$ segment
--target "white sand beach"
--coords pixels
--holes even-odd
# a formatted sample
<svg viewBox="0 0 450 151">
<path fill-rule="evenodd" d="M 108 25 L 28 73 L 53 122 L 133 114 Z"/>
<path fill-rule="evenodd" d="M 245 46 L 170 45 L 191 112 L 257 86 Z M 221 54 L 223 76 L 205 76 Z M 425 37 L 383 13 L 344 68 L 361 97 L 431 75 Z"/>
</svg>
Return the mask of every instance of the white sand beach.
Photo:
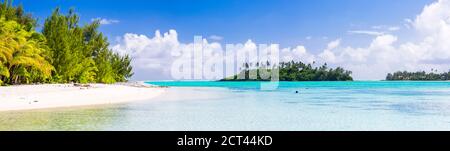
<svg viewBox="0 0 450 151">
<path fill-rule="evenodd" d="M 41 109 L 65 107 L 87 106 L 123 103 L 134 101 L 148 100 L 162 94 L 165 90 L 164 88 L 143 87 L 123 84 L 114 84 L 110 85 L 104 84 L 89 84 L 89 87 L 75 86 L 72 84 L 43 84 L 41 85 L 29 85 L 7 86 L 0 87 L 0 111 L 30 110 L 35 109 Z"/>
</svg>

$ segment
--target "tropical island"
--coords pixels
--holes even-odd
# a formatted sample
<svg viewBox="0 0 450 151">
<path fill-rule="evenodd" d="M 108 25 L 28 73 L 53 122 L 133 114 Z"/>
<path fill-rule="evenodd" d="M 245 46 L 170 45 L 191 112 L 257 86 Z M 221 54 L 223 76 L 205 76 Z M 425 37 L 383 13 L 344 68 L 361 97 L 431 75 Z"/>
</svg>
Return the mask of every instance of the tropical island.
<svg viewBox="0 0 450 151">
<path fill-rule="evenodd" d="M 328 67 L 326 63 L 319 67 L 313 67 L 312 64 L 306 64 L 300 61 L 296 62 L 293 61 L 289 62 L 282 62 L 278 65 L 271 66 L 269 62 L 263 63 L 256 63 L 254 69 L 251 69 L 252 63 L 245 63 L 243 66 L 244 69 L 238 74 L 227 78 L 219 80 L 222 81 L 268 81 L 271 79 L 265 78 L 261 78 L 260 74 L 262 69 L 266 70 L 267 67 L 272 67 L 279 70 L 279 81 L 353 81 L 352 75 L 351 77 L 352 72 L 339 67 L 335 69 Z M 252 79 L 251 73 L 256 74 L 252 77 L 257 77 Z"/>
<path fill-rule="evenodd" d="M 446 81 L 450 80 L 450 71 L 448 72 L 440 73 L 436 73 L 437 71 L 433 69 L 432 70 L 430 70 L 434 72 L 428 73 L 424 71 L 418 72 L 414 72 L 400 71 L 393 73 L 388 73 L 387 77 L 386 75 L 386 80 L 389 81 L 399 81 L 403 80 L 418 81 Z"/>
<path fill-rule="evenodd" d="M 140 83 L 123 83 L 117 84 L 117 82 L 126 82 L 133 74 L 131 64 L 131 57 L 127 55 L 121 55 L 109 49 L 108 39 L 99 31 L 100 22 L 96 20 L 83 26 L 79 25 L 80 18 L 72 8 L 67 14 L 62 14 L 57 7 L 50 16 L 46 18 L 41 32 L 36 31 L 37 21 L 31 14 L 26 13 L 21 5 L 16 7 L 12 5 L 12 0 L 6 0 L 0 3 L 0 107 L 0 111 L 75 106 L 118 103 L 137 100 L 142 100 L 154 97 L 163 91 Z"/>
<path fill-rule="evenodd" d="M 41 33 L 36 31 L 37 21 L 29 14 L 25 14 L 22 6 L 14 7 L 11 5 L 11 1 L 6 1 L 0 5 L 0 84 L 4 85 L 19 84 L 42 83 L 108 83 L 123 82 L 133 75 L 130 64 L 131 58 L 127 55 L 119 55 L 108 48 L 109 44 L 106 37 L 102 33 L 98 31 L 100 25 L 98 20 L 83 26 L 78 25 L 79 17 L 72 8 L 67 15 L 61 14 L 59 8 L 56 8 L 50 16 L 46 19 Z"/>
</svg>

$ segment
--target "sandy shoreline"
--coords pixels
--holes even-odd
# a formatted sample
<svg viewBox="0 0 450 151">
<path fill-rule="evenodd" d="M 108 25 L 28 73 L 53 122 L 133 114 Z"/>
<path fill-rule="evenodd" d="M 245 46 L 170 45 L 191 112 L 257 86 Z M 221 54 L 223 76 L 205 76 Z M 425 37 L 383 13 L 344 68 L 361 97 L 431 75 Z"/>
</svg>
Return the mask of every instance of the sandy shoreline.
<svg viewBox="0 0 450 151">
<path fill-rule="evenodd" d="M 151 99 L 165 93 L 165 88 L 158 88 L 140 87 L 133 84 L 129 85 L 125 84 L 114 84 L 110 85 L 102 84 L 90 84 L 90 87 L 85 87 L 75 86 L 72 84 L 43 84 L 41 85 L 25 85 L 0 87 L 0 111 L 8 111 L 25 110 L 42 109 L 68 107 L 89 106 L 97 105 L 114 104 L 145 100 Z"/>
</svg>

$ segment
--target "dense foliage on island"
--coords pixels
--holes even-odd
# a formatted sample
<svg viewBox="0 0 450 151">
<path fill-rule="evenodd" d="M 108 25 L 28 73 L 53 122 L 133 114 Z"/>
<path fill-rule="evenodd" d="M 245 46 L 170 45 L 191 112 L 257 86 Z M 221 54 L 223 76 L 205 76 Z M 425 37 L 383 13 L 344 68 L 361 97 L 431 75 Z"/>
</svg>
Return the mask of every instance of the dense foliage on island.
<svg viewBox="0 0 450 151">
<path fill-rule="evenodd" d="M 65 16 L 57 7 L 50 16 L 46 19 L 41 32 L 36 31 L 37 21 L 30 14 L 26 14 L 22 6 L 17 7 L 13 6 L 11 0 L 4 0 L 0 5 L 0 85 L 32 83 L 66 83 L 70 82 L 81 83 L 99 82 L 102 83 L 111 83 L 125 81 L 132 76 L 131 59 L 128 55 L 123 56 L 113 52 L 108 47 L 109 44 L 107 39 L 98 29 L 100 25 L 99 21 L 95 21 L 89 24 L 82 26 L 79 25 L 79 18 L 72 8 Z"/>
<path fill-rule="evenodd" d="M 335 69 L 328 67 L 326 63 L 319 67 L 313 67 L 312 64 L 305 64 L 301 62 L 296 62 L 293 61 L 289 62 L 283 62 L 278 65 L 275 65 L 275 69 L 279 69 L 279 80 L 282 81 L 353 81 L 353 78 L 351 76 L 352 72 L 342 69 L 344 68 L 338 67 Z M 221 81 L 269 81 L 270 79 L 265 78 L 261 78 L 260 73 L 260 69 L 267 69 L 265 68 L 271 65 L 268 62 L 264 64 L 256 63 L 256 69 L 251 69 L 252 64 L 245 63 L 242 71 L 237 75 L 227 78 L 220 80 Z M 251 78 L 252 73 L 256 73 L 256 78 Z"/>
<path fill-rule="evenodd" d="M 448 72 L 440 73 L 436 73 L 430 72 L 432 73 L 426 73 L 425 71 L 419 72 L 412 72 L 402 71 L 404 72 L 399 71 L 394 73 L 389 73 L 386 78 L 386 80 L 391 81 L 412 80 L 410 81 L 443 81 L 450 80 L 450 71 Z"/>
</svg>

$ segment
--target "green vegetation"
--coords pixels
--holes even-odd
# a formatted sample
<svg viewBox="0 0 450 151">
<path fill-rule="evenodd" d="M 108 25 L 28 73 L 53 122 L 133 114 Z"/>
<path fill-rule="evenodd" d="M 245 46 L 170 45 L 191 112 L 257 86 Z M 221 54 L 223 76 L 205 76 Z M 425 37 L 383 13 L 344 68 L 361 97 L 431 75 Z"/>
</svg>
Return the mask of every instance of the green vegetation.
<svg viewBox="0 0 450 151">
<path fill-rule="evenodd" d="M 340 67 L 335 68 L 337 69 L 328 68 L 326 63 L 318 68 L 313 68 L 311 64 L 305 64 L 301 62 L 296 62 L 292 61 L 290 62 L 283 62 L 278 65 L 275 65 L 275 69 L 279 70 L 279 80 L 282 81 L 352 81 L 353 79 L 351 76 L 352 71 L 347 71 Z M 265 69 L 271 66 L 269 62 L 265 64 L 256 63 L 256 69 L 250 69 L 251 64 L 245 63 L 244 66 L 244 70 L 239 73 L 239 74 L 232 77 L 226 78 L 220 81 L 266 81 L 271 80 L 266 78 L 261 78 L 260 73 L 261 69 Z M 255 77 L 257 78 L 250 78 Z"/>
<path fill-rule="evenodd" d="M 125 81 L 133 75 L 130 63 L 131 59 L 128 55 L 122 56 L 114 52 L 108 48 L 109 44 L 106 37 L 102 33 L 98 31 L 100 25 L 98 21 L 82 26 L 78 25 L 79 18 L 72 8 L 67 15 L 60 14 L 59 7 L 55 9 L 51 16 L 46 19 L 41 33 L 35 31 L 36 24 L 36 20 L 29 15 L 24 13 L 22 6 L 14 7 L 10 0 L 4 0 L 0 5 L 0 85 L 11 84 L 38 83 L 50 83 L 54 82 L 63 83 L 73 82 L 80 83 L 98 82 L 103 83 L 112 83 Z"/>
<path fill-rule="evenodd" d="M 419 72 L 412 72 L 402 71 L 404 72 L 398 71 L 400 72 L 390 73 L 388 74 L 386 78 L 386 80 L 391 81 L 409 80 L 414 81 L 441 81 L 450 80 L 450 71 L 445 73 L 436 73 L 430 72 L 432 73 L 426 73 L 425 71 Z"/>
</svg>

